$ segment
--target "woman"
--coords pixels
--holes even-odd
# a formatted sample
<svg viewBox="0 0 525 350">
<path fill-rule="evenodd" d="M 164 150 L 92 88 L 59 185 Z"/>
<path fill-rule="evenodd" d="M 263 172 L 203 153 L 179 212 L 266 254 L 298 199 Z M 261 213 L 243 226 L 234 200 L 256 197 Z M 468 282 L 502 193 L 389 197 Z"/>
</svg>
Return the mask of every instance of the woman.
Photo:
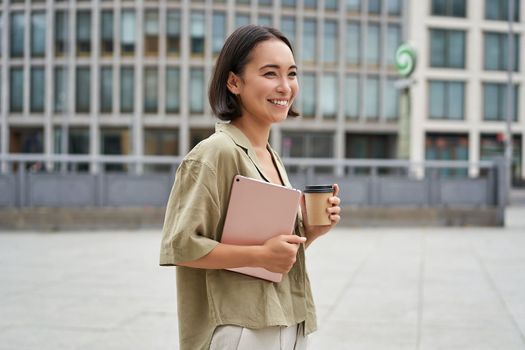
<svg viewBox="0 0 525 350">
<path fill-rule="evenodd" d="M 271 125 L 285 120 L 289 116 L 298 116 L 291 106 L 298 92 L 297 71 L 290 43 L 279 31 L 271 28 L 249 25 L 237 29 L 226 41 L 217 61 L 209 92 L 210 103 L 215 116 L 230 123 L 218 123 L 214 134 L 190 151 L 179 167 L 167 207 L 162 239 L 160 265 L 177 265 L 177 287 L 180 345 L 181 350 L 210 349 L 266 349 L 305 349 L 307 335 L 316 329 L 315 311 L 304 260 L 304 248 L 339 222 L 340 211 L 337 184 L 330 200 L 332 207 L 328 209 L 332 224 L 328 226 L 307 226 L 299 213 L 293 234 L 272 238 L 260 246 L 235 246 L 220 243 L 233 177 L 237 174 L 291 187 L 281 160 L 268 144 Z M 274 283 L 229 271 L 223 269 L 244 266 L 256 266 L 284 274 L 282 282 Z"/>
</svg>

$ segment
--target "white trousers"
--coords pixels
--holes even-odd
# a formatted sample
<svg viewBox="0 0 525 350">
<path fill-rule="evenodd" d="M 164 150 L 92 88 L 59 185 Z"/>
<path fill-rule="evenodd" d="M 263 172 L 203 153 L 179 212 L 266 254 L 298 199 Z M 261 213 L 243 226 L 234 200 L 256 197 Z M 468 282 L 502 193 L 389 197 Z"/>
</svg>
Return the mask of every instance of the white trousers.
<svg viewBox="0 0 525 350">
<path fill-rule="evenodd" d="M 226 325 L 217 327 L 213 334 L 210 346 L 210 350 L 305 350 L 307 345 L 307 338 L 303 334 L 303 323 L 298 325 L 287 327 L 281 326 L 271 327 L 260 329 L 250 329 L 233 325 Z"/>
</svg>

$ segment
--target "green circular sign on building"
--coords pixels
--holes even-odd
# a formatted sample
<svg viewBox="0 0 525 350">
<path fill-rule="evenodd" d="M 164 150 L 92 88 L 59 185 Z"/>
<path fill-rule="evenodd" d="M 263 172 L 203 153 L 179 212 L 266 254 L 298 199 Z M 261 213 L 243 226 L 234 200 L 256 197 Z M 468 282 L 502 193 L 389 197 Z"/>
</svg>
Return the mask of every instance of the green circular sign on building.
<svg viewBox="0 0 525 350">
<path fill-rule="evenodd" d="M 396 52 L 395 59 L 395 64 L 396 68 L 400 75 L 405 77 L 409 77 L 413 72 L 415 70 L 417 57 L 415 49 L 410 44 L 407 43 L 400 45 Z"/>
</svg>

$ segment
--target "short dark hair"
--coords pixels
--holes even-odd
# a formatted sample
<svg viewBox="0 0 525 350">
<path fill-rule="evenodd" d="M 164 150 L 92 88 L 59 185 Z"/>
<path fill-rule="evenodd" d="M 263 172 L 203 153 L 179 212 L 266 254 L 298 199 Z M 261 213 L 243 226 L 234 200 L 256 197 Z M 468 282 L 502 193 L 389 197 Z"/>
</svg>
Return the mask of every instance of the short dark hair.
<svg viewBox="0 0 525 350">
<path fill-rule="evenodd" d="M 230 121 L 235 119 L 241 117 L 242 113 L 241 107 L 236 97 L 227 87 L 227 81 L 230 71 L 237 75 L 242 75 L 245 67 L 250 59 L 250 54 L 257 44 L 267 40 L 275 39 L 280 40 L 286 44 L 293 53 L 293 48 L 288 39 L 279 30 L 269 27 L 254 25 L 246 25 L 238 28 L 227 38 L 217 60 L 209 88 L 208 95 L 212 111 L 219 119 Z M 291 107 L 288 112 L 288 116 L 297 117 L 299 114 Z"/>
</svg>

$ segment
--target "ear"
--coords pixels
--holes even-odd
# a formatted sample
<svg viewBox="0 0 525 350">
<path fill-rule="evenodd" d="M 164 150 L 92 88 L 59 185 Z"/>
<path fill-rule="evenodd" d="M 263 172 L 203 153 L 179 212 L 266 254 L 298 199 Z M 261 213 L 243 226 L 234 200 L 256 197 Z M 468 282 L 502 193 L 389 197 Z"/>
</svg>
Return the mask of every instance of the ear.
<svg viewBox="0 0 525 350">
<path fill-rule="evenodd" d="M 240 92 L 240 86 L 241 81 L 239 77 L 232 72 L 230 71 L 228 76 L 227 83 L 227 87 L 230 92 L 235 95 L 239 94 Z"/>
</svg>

